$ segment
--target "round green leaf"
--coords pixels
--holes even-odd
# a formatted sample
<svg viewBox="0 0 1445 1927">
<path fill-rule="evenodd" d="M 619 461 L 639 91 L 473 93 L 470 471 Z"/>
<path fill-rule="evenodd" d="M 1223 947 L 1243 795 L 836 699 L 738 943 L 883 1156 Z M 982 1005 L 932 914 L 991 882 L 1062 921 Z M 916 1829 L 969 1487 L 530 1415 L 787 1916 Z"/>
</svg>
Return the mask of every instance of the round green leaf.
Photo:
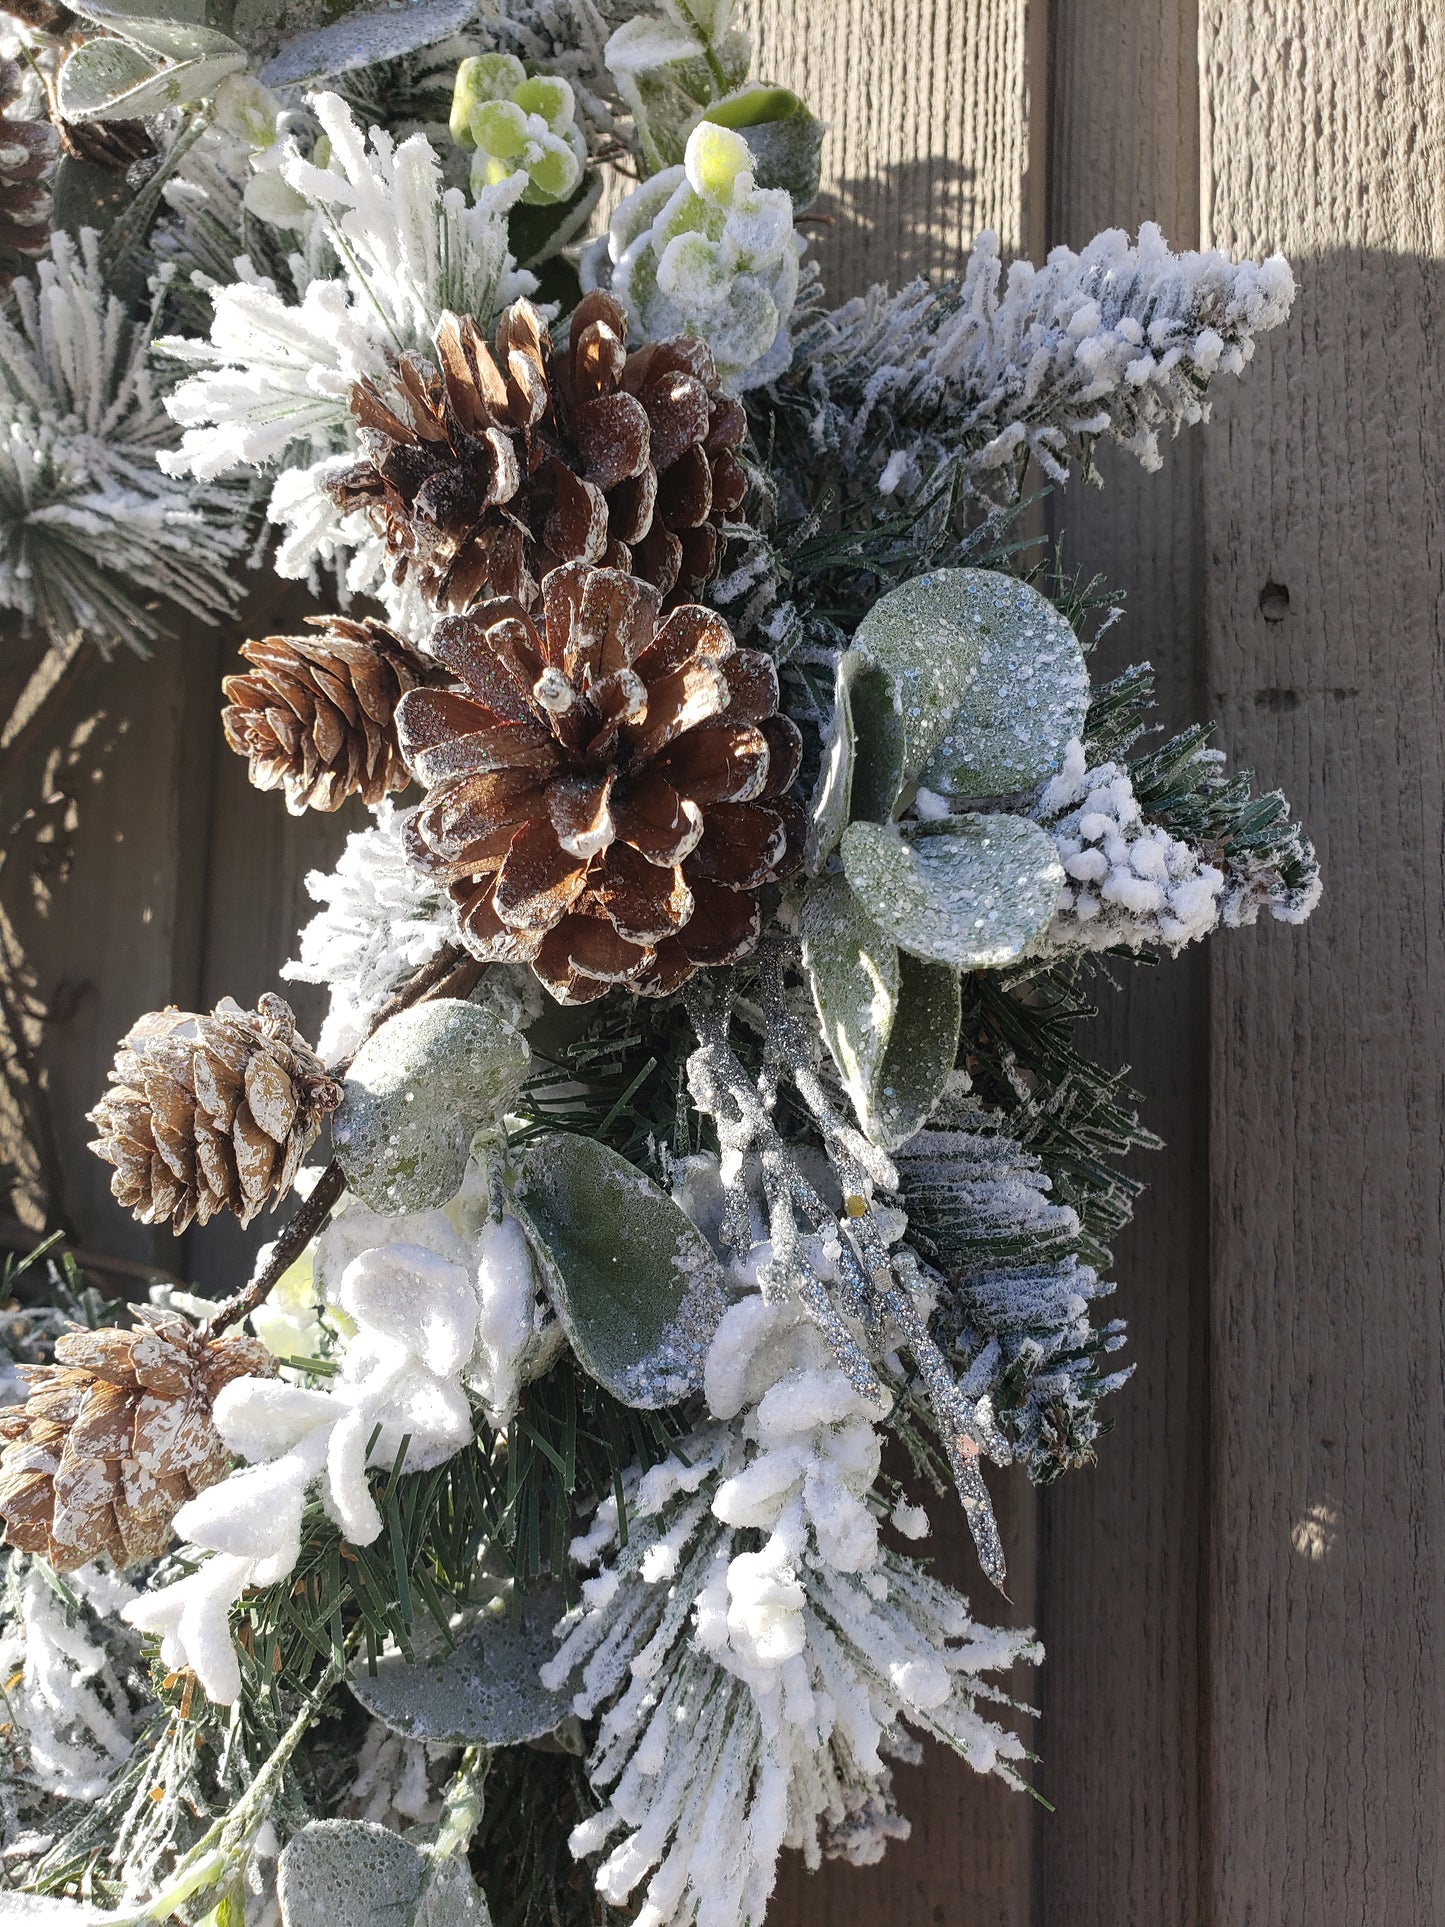
<svg viewBox="0 0 1445 1927">
<path fill-rule="evenodd" d="M 278 1866 L 278 1899 L 284 1927 L 340 1927 L 340 1923 L 364 1923 L 366 1927 L 490 1927 L 490 1914 L 463 1858 L 453 1856 L 438 1862 L 389 1829 L 367 1821 L 323 1820 L 309 1823 L 289 1841 Z"/>
<path fill-rule="evenodd" d="M 245 67 L 246 55 L 223 36 L 217 36 L 232 50 L 162 66 L 152 56 L 120 39 L 98 39 L 83 43 L 69 55 L 59 73 L 58 92 L 60 109 L 64 118 L 81 122 L 97 118 L 138 119 L 208 97 L 226 76 Z"/>
<path fill-rule="evenodd" d="M 112 28 L 114 32 L 141 49 L 171 61 L 188 61 L 242 53 L 242 49 L 233 38 L 208 26 L 202 18 L 187 18 L 181 9 L 161 15 L 155 11 L 154 0 L 148 0 L 145 10 L 111 4 L 86 6 L 85 13 Z"/>
<path fill-rule="evenodd" d="M 394 1215 L 444 1205 L 460 1187 L 476 1130 L 499 1120 L 520 1087 L 531 1055 L 526 1041 L 493 1013 L 458 999 L 434 999 L 397 1014 L 359 1048 L 345 1081 L 343 1101 L 332 1121 L 334 1150 L 352 1190 L 372 1209 Z"/>
<path fill-rule="evenodd" d="M 267 86 L 279 87 L 334 75 L 385 60 L 396 59 L 460 32 L 476 13 L 475 0 L 414 0 L 407 6 L 329 6 L 322 17 L 330 20 L 275 44 L 274 31 L 270 37 L 274 51 L 259 75 Z M 273 4 L 259 8 L 260 21 L 275 26 L 279 16 Z"/>
<path fill-rule="evenodd" d="M 398 1652 L 381 1656 L 372 1675 L 360 1662 L 350 1677 L 351 1691 L 369 1713 L 400 1734 L 426 1742 L 497 1747 L 525 1743 L 553 1733 L 570 1712 L 570 1695 L 545 1691 L 537 1671 L 556 1651 L 553 1629 L 567 1608 L 559 1589 L 524 1597 L 519 1617 L 514 1619 L 504 1598 L 459 1631 L 456 1646 L 411 1662 Z"/>
<path fill-rule="evenodd" d="M 1063 881 L 1063 870 L 1051 837 L 1028 819 L 1010 815 L 969 815 L 941 820 L 906 841 L 897 829 L 855 821 L 841 842 L 844 871 L 864 906 L 886 934 L 912 955 L 965 969 L 998 967 L 1019 957 L 1051 919 Z"/>
<path fill-rule="evenodd" d="M 797 95 L 787 88 L 754 83 L 718 100 L 707 108 L 703 118 L 741 133 L 753 157 L 754 178 L 761 188 L 782 188 L 790 194 L 795 213 L 804 212 L 816 198 L 820 182 L 820 160 L 825 124 L 816 118 Z"/>
<path fill-rule="evenodd" d="M 1006 795 L 1038 783 L 1058 770 L 1069 739 L 1081 735 L 1091 687 L 1083 653 L 1074 630 L 1048 599 L 1030 585 L 1004 573 L 979 570 L 940 571 L 894 593 L 902 597 L 917 592 L 903 614 L 951 648 L 954 636 L 976 656 L 977 670 L 945 731 L 929 752 L 921 771 L 923 784 L 954 799 Z"/>
<path fill-rule="evenodd" d="M 559 1134 L 527 1149 L 515 1193 L 515 1207 L 533 1243 L 546 1289 L 580 1364 L 604 1387 L 633 1407 L 656 1408 L 675 1403 L 699 1386 L 707 1348 L 725 1309 L 722 1271 L 706 1241 L 674 1201 L 651 1178 L 602 1143 L 573 1134 Z"/>
</svg>

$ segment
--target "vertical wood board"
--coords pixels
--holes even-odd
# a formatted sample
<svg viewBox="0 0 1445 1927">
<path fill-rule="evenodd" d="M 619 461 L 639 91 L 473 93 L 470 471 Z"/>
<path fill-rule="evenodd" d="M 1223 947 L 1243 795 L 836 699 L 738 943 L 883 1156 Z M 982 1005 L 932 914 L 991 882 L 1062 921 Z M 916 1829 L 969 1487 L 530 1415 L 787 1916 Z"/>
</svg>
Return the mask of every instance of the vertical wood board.
<svg viewBox="0 0 1445 1927">
<path fill-rule="evenodd" d="M 1243 1927 L 1438 1919 L 1445 1861 L 1440 1525 L 1445 1424 L 1441 1379 L 1442 924 L 1444 510 L 1439 449 L 1445 430 L 1445 218 L 1440 160 L 1445 129 L 1445 18 L 1438 8 L 1263 1 L 1251 9 L 1211 4 L 1202 10 L 1206 239 L 1241 251 L 1279 245 L 1291 255 L 1301 291 L 1294 311 L 1204 442 L 1208 670 L 1228 738 L 1284 785 L 1319 841 L 1328 894 L 1303 933 L 1265 928 L 1218 945 L 1213 966 L 1211 1485 L 1208 1566 L 1213 1917 Z"/>
</svg>

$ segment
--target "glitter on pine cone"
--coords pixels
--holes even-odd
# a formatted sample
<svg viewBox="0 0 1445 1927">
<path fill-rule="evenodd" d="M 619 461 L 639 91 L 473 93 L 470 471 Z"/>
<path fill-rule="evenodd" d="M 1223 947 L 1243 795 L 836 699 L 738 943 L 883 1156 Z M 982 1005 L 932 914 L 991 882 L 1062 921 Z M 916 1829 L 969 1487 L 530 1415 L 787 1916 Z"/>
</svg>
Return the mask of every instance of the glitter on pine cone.
<svg viewBox="0 0 1445 1927">
<path fill-rule="evenodd" d="M 212 1405 L 223 1386 L 242 1375 L 271 1376 L 276 1364 L 261 1342 L 240 1334 L 210 1340 L 175 1314 L 138 1306 L 139 1329 L 74 1330 L 56 1339 L 56 1365 L 23 1367 L 32 1389 L 27 1403 L 0 1412 L 0 1512 L 7 1544 L 43 1556 L 56 1571 L 72 1570 L 103 1554 L 119 1569 L 159 1556 L 170 1540 L 174 1515 L 181 1505 L 224 1475 L 232 1461 L 212 1421 Z"/>
<path fill-rule="evenodd" d="M 231 1210 L 246 1225 L 264 1206 L 285 1196 L 324 1116 L 339 1105 L 343 1089 L 296 1031 L 293 1012 L 281 997 L 267 992 L 253 1013 L 225 998 L 208 1016 L 171 1008 L 144 1016 L 121 1042 L 110 1076 L 110 1087 L 88 1117 L 101 1134 L 89 1147 L 114 1167 L 112 1194 L 143 1224 L 170 1221 L 177 1236 L 195 1219 L 204 1225 L 218 1210 Z"/>
<path fill-rule="evenodd" d="M 435 678 L 434 669 L 380 622 L 332 616 L 307 618 L 316 636 L 274 636 L 244 644 L 240 652 L 252 669 L 223 679 L 223 727 L 229 747 L 249 759 L 251 783 L 260 790 L 284 789 L 289 812 L 300 816 L 309 808 L 331 813 L 355 794 L 371 807 L 412 780 L 395 744 L 394 712 L 402 693 Z"/>
<path fill-rule="evenodd" d="M 407 828 L 409 853 L 421 869 L 448 885 L 459 906 L 463 941 L 482 960 L 526 961 L 560 1002 L 589 1002 L 617 983 L 646 994 L 667 994 L 700 967 L 730 963 L 750 950 L 761 928 L 757 891 L 796 869 L 802 850 L 802 808 L 785 794 L 797 775 L 802 743 L 795 725 L 778 713 L 777 668 L 764 652 L 738 647 L 719 615 L 696 604 L 679 605 L 658 626 L 661 592 L 633 575 L 572 562 L 545 577 L 541 627 L 512 599 L 438 622 L 428 645 L 464 687 L 408 692 L 397 709 L 401 751 L 431 795 Z"/>
<path fill-rule="evenodd" d="M 576 559 L 632 572 L 679 600 L 713 577 L 721 557 L 721 525 L 743 503 L 748 477 L 735 452 L 747 429 L 742 406 L 718 392 L 718 371 L 704 342 L 685 338 L 626 351 L 624 311 L 608 293 L 586 295 L 572 317 L 567 349 L 558 355 L 535 307 L 519 300 L 500 317 L 495 358 L 473 319 L 445 314 L 434 336 L 440 371 L 416 356 L 403 356 L 390 394 L 362 381 L 351 392 L 361 458 L 326 484 L 333 501 L 346 512 L 364 510 L 387 546 L 396 580 L 411 574 L 432 607 L 460 613 L 481 599 L 509 595 L 531 610 L 550 569 Z"/>
</svg>

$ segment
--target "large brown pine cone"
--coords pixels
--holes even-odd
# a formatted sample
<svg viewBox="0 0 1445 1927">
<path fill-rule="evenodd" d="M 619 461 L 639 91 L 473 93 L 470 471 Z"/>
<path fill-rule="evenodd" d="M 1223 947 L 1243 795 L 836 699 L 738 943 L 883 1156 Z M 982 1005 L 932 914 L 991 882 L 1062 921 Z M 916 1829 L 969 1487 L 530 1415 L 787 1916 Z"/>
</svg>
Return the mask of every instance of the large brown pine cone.
<svg viewBox="0 0 1445 1927">
<path fill-rule="evenodd" d="M 242 1375 L 273 1375 L 276 1363 L 260 1341 L 239 1334 L 208 1340 L 176 1314 L 138 1307 L 139 1329 L 74 1330 L 55 1341 L 56 1365 L 23 1367 L 32 1387 L 27 1403 L 0 1412 L 0 1512 L 7 1544 L 45 1557 L 56 1571 L 71 1570 L 105 1553 L 117 1569 L 158 1556 L 170 1541 L 173 1517 L 181 1504 L 226 1474 L 231 1459 L 211 1420 L 214 1400 L 225 1384 Z"/>
<path fill-rule="evenodd" d="M 464 941 L 481 959 L 528 961 L 560 1002 L 584 1002 L 619 984 L 664 995 L 703 965 L 730 963 L 751 948 L 759 929 L 758 889 L 795 868 L 801 852 L 802 811 L 785 793 L 796 777 L 802 742 L 794 725 L 777 712 L 779 682 L 770 656 L 737 646 L 720 616 L 698 605 L 680 605 L 656 628 L 661 593 L 632 575 L 571 562 L 545 577 L 541 629 L 513 599 L 493 600 L 471 615 L 441 619 L 429 647 L 462 682 L 465 691 L 416 690 L 403 697 L 397 715 L 401 751 L 432 794 L 407 829 L 413 861 L 448 884 L 460 907 Z"/>
<path fill-rule="evenodd" d="M 122 1041 L 110 1074 L 110 1087 L 88 1118 L 101 1134 L 89 1147 L 115 1167 L 112 1194 L 143 1223 L 170 1222 L 178 1235 L 195 1219 L 203 1224 L 220 1209 L 231 1210 L 245 1223 L 287 1192 L 324 1116 L 339 1104 L 343 1090 L 296 1031 L 294 1015 L 281 997 L 267 992 L 253 1013 L 225 998 L 209 1015 L 182 1012 L 174 1007 L 144 1016 Z"/>
<path fill-rule="evenodd" d="M 221 685 L 227 701 L 221 720 L 231 748 L 249 759 L 251 783 L 260 790 L 284 788 L 289 812 L 300 816 L 308 808 L 331 812 L 356 793 L 372 806 L 411 780 L 395 744 L 394 711 L 402 693 L 433 678 L 430 666 L 379 621 L 328 616 L 307 618 L 320 633 L 313 636 L 274 636 L 244 644 L 240 652 L 252 671 L 226 677 Z"/>
<path fill-rule="evenodd" d="M 57 135 L 48 120 L 17 119 L 4 111 L 20 92 L 22 76 L 18 61 L 0 58 L 0 297 L 8 288 L 14 273 L 27 261 L 45 253 L 49 240 L 50 188 L 42 179 L 57 151 Z"/>
<path fill-rule="evenodd" d="M 474 320 L 447 314 L 434 337 L 441 372 L 415 356 L 403 356 L 391 394 L 363 381 L 351 391 L 361 459 L 331 479 L 328 493 L 346 512 L 364 508 L 388 547 L 396 580 L 411 572 L 431 606 L 460 613 L 484 597 L 510 596 L 532 610 L 546 572 L 569 559 L 600 563 L 640 575 L 666 595 L 691 593 L 715 573 L 721 550 L 720 526 L 742 503 L 748 480 L 735 452 L 747 428 L 741 404 L 718 393 L 717 369 L 704 342 L 680 339 L 625 352 L 626 316 L 611 294 L 586 295 L 572 317 L 567 350 L 558 355 L 536 309 L 523 300 L 506 310 L 499 324 L 495 359 Z"/>
</svg>

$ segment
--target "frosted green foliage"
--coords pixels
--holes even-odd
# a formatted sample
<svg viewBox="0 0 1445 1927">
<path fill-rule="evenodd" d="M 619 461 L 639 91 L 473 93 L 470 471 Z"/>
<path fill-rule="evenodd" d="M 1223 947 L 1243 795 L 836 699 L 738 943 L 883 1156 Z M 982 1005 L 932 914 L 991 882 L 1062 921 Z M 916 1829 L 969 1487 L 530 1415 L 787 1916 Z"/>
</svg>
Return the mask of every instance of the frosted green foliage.
<svg viewBox="0 0 1445 1927">
<path fill-rule="evenodd" d="M 163 630 L 153 606 L 160 595 L 208 622 L 231 610 L 240 596 L 239 561 L 248 540 L 241 522 L 244 500 L 234 488 L 184 487 L 156 468 L 156 456 L 177 440 L 149 361 L 154 315 L 137 322 L 108 287 L 97 234 L 85 229 L 78 244 L 57 230 L 32 282 L 22 277 L 0 315 L 0 606 L 46 628 L 57 643 L 86 638 L 106 651 L 122 643 L 143 653 Z"/>
<path fill-rule="evenodd" d="M 85 10 L 124 38 L 102 37 L 84 41 L 68 55 L 58 75 L 59 110 L 66 119 L 81 122 L 100 118 L 139 119 L 209 97 L 225 79 L 247 67 L 247 53 L 233 38 L 204 25 L 186 19 L 146 17 L 125 6 L 89 6 Z"/>
<path fill-rule="evenodd" d="M 1091 1460 L 1099 1432 L 1098 1401 L 1124 1384 L 1132 1368 L 1110 1373 L 1102 1361 L 1125 1343 L 1122 1321 L 1092 1325 L 1089 1308 L 1114 1289 L 1076 1255 L 1082 1232 L 1077 1213 L 1051 1198 L 1052 1187 L 1042 1165 L 984 1112 L 954 1120 L 961 1127 L 923 1131 L 898 1158 L 900 1202 L 909 1215 L 911 1238 L 944 1276 L 932 1329 L 959 1368 L 970 1396 L 990 1398 L 999 1424 L 1038 1484 Z"/>
<path fill-rule="evenodd" d="M 807 211 L 819 192 L 821 146 L 826 127 L 795 93 L 786 88 L 753 83 L 708 106 L 703 119 L 740 131 L 751 152 L 755 177 L 759 186 L 787 191 L 797 214 Z"/>
<path fill-rule="evenodd" d="M 431 1642 L 440 1649 L 411 1661 L 398 1651 L 381 1656 L 373 1673 L 360 1663 L 350 1678 L 351 1690 L 366 1710 L 401 1735 L 433 1743 L 479 1744 L 492 1748 L 526 1743 L 553 1733 L 570 1712 L 568 1696 L 543 1689 L 537 1671 L 555 1650 L 551 1631 L 566 1609 L 560 1588 L 526 1595 L 515 1618 L 505 1597 L 450 1628 L 455 1645 Z M 422 1645 L 427 1635 L 420 1626 L 412 1645 Z"/>
<path fill-rule="evenodd" d="M 1284 257 L 1234 263 L 1218 251 L 1173 253 L 1156 224 L 1145 222 L 1135 245 L 1121 229 L 1102 231 L 1079 253 L 1058 246 L 1041 267 L 1017 260 L 1005 272 L 997 235 L 979 234 L 963 280 L 937 287 L 919 279 L 895 294 L 880 286 L 813 320 L 799 334 L 793 369 L 778 393 L 807 426 L 795 443 L 779 437 L 779 454 L 808 490 L 810 476 L 834 472 L 833 463 L 873 498 L 910 497 L 946 481 L 998 500 L 1015 500 L 1029 457 L 1055 482 L 1076 468 L 1093 477 L 1095 446 L 1105 438 L 1126 447 L 1149 470 L 1160 466 L 1159 438 L 1208 418 L 1210 388 L 1221 376 L 1242 376 L 1260 334 L 1281 325 L 1294 299 L 1294 281 Z"/>
<path fill-rule="evenodd" d="M 747 34 L 731 27 L 732 0 L 701 0 L 694 7 L 663 0 L 667 18 L 643 12 L 623 23 L 606 43 L 605 59 L 618 91 L 632 113 L 642 160 L 649 173 L 676 165 L 682 159 L 685 145 L 702 109 L 745 81 L 752 52 Z"/>
<path fill-rule="evenodd" d="M 475 150 L 472 171 L 473 192 L 504 183 L 519 173 L 526 177 L 521 199 L 528 205 L 551 205 L 567 201 L 580 184 L 587 157 L 586 143 L 575 121 L 575 96 L 565 77 L 543 74 L 529 77 L 520 60 L 508 53 L 493 53 L 464 59 L 458 70 L 450 120 L 451 137 L 460 147 Z"/>
<path fill-rule="evenodd" d="M 894 590 L 866 615 L 855 640 L 868 643 L 882 658 L 885 646 L 878 631 L 885 623 L 892 632 L 891 649 L 901 652 L 908 635 L 916 648 L 971 655 L 977 664 L 966 693 L 937 745 L 930 745 L 921 768 L 923 785 L 956 800 L 1001 795 L 1027 788 L 1057 771 L 1068 743 L 1080 730 L 1089 700 L 1089 678 L 1079 641 L 1072 627 L 1046 597 L 1030 585 L 998 570 L 939 570 Z"/>
<path fill-rule="evenodd" d="M 735 131 L 702 121 L 688 138 L 684 164 L 663 170 L 622 201 L 614 213 L 607 242 L 612 291 L 622 303 L 637 337 L 655 341 L 688 334 L 706 341 L 726 387 L 739 391 L 770 380 L 786 366 L 791 351 L 787 326 L 797 293 L 801 246 L 794 233 L 791 201 L 784 190 L 757 188 L 747 142 Z M 596 279 L 591 255 L 588 278 Z"/>
<path fill-rule="evenodd" d="M 574 1134 L 560 1133 L 531 1147 L 523 1157 L 515 1208 L 529 1234 L 546 1290 L 582 1367 L 605 1388 L 630 1406 L 651 1409 L 677 1403 L 698 1387 L 705 1352 L 724 1310 L 722 1272 L 705 1240 L 673 1200 L 652 1179 L 603 1144 Z"/>
<path fill-rule="evenodd" d="M 1065 876 L 1051 838 L 1028 820 L 1017 816 L 972 814 L 926 824 L 907 840 L 896 828 L 855 821 L 841 842 L 844 873 L 868 913 L 900 947 L 919 957 L 969 970 L 995 968 L 1019 958 L 1050 921 Z"/>
<path fill-rule="evenodd" d="M 332 1120 L 333 1144 L 350 1186 L 374 1210 L 396 1213 L 422 1210 L 449 1202 L 461 1186 L 473 1137 L 479 1129 L 496 1124 L 521 1087 L 531 1055 L 525 1039 L 492 1012 L 462 1000 L 439 998 L 413 1006 L 388 1020 L 359 1049 L 345 1080 L 343 1102 Z"/>
<path fill-rule="evenodd" d="M 802 911 L 802 957 L 822 1032 L 861 1127 L 873 1142 L 888 1151 L 907 1141 L 925 1122 L 953 1072 L 959 1035 L 960 1003 L 957 971 L 948 966 L 925 962 L 899 950 L 869 917 L 843 875 L 819 877 L 807 890 Z"/>
<path fill-rule="evenodd" d="M 1087 671 L 1075 632 L 1044 595 L 1009 574 L 977 569 L 940 569 L 907 581 L 872 604 L 837 665 L 834 710 L 813 808 L 811 859 L 815 867 L 832 851 L 850 819 L 888 823 L 916 783 L 951 800 L 1012 794 L 1054 773 L 1089 704 Z"/>
<path fill-rule="evenodd" d="M 286 86 L 337 75 L 400 58 L 463 30 L 476 14 L 475 0 L 411 0 L 403 7 L 390 6 L 384 3 L 347 12 L 342 18 L 328 18 L 338 10 L 334 6 L 314 7 L 319 23 L 299 32 L 294 25 L 301 10 L 288 7 L 282 16 L 293 31 L 266 62 L 260 77 L 271 86 Z M 270 25 L 278 17 L 270 0 L 255 0 L 256 17 Z"/>
<path fill-rule="evenodd" d="M 278 1897 L 284 1927 L 322 1927 L 322 1923 L 365 1922 L 367 1927 L 491 1927 L 490 1914 L 462 1856 L 438 1857 L 381 1826 L 359 1821 L 327 1820 L 312 1822 L 293 1837 L 280 1859 Z"/>
</svg>

